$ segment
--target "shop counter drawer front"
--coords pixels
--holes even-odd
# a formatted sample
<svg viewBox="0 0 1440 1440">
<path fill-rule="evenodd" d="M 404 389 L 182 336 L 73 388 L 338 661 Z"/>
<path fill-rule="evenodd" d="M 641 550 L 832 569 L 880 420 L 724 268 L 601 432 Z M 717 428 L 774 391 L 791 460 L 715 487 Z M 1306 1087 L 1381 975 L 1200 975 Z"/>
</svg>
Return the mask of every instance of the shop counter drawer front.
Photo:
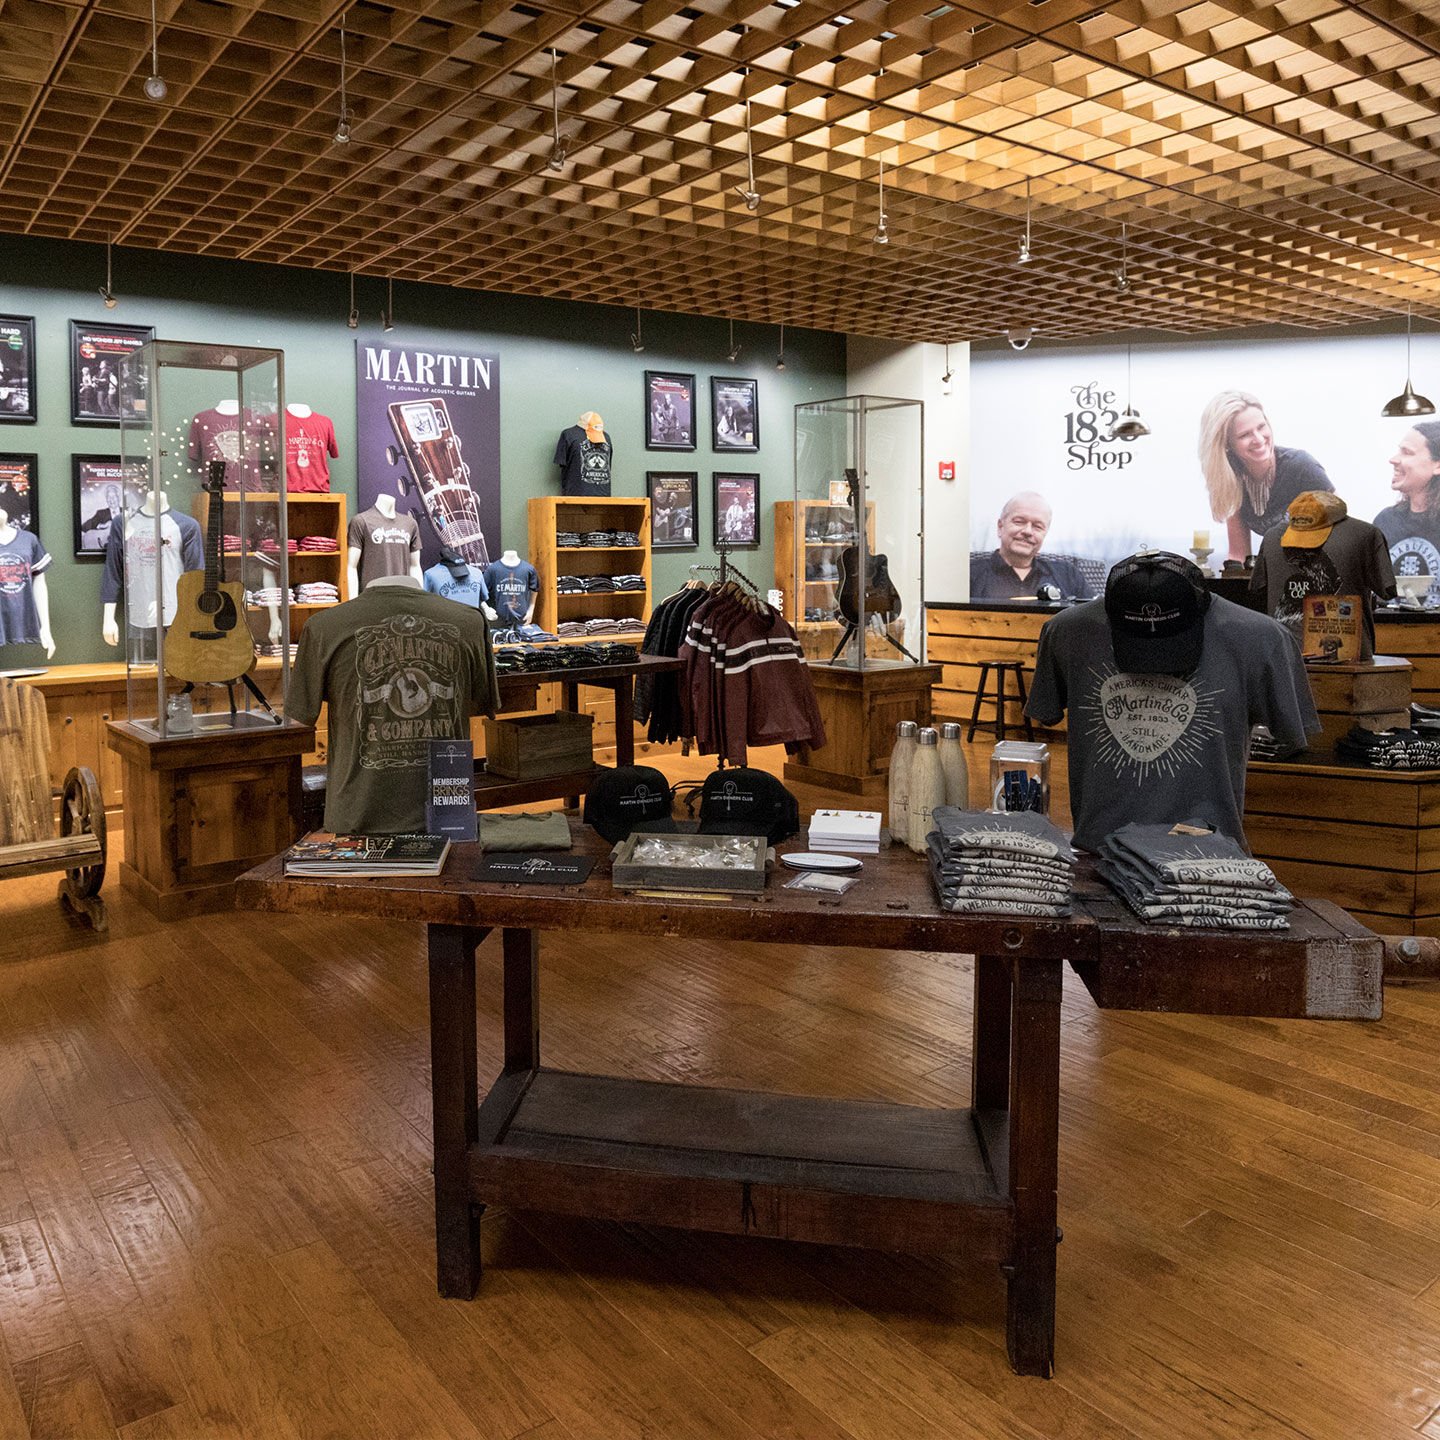
<svg viewBox="0 0 1440 1440">
<path fill-rule="evenodd" d="M 1027 687 L 1031 686 L 1040 629 L 1053 615 L 1043 611 L 926 608 L 927 659 L 942 666 L 942 679 L 933 692 L 936 718 L 970 720 L 982 662 L 1021 661 Z M 1024 719 L 1017 698 L 1006 702 L 1006 726 L 1018 728 Z M 982 722 L 993 722 L 994 672 L 986 689 L 993 702 L 981 707 Z M 1007 695 L 1014 695 L 1013 680 L 1007 680 Z M 1057 726 L 1047 728 L 1064 731 L 1063 719 Z"/>
<path fill-rule="evenodd" d="M 1373 774 L 1332 766 L 1258 763 L 1249 767 L 1244 828 L 1254 853 L 1268 862 L 1282 881 L 1298 893 L 1330 899 L 1381 933 L 1440 934 L 1440 773 Z"/>
</svg>

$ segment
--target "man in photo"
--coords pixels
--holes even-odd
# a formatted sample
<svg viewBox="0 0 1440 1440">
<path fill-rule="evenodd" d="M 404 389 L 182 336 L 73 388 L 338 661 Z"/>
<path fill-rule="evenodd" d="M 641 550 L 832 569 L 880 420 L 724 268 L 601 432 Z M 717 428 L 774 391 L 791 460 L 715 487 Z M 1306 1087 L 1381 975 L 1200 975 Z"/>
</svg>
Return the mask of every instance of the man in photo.
<svg viewBox="0 0 1440 1440">
<path fill-rule="evenodd" d="M 747 513 L 738 493 L 733 497 L 723 516 L 723 531 L 725 539 L 732 542 L 744 540 L 748 534 L 746 521 Z"/>
<path fill-rule="evenodd" d="M 971 560 L 970 599 L 992 600 L 1027 599 L 1036 597 L 1042 586 L 1054 586 L 1062 597 L 1092 599 L 1095 593 L 1076 562 L 1068 557 L 1046 557 L 1040 553 L 1052 521 L 1052 506 L 1038 492 L 1028 491 L 1014 494 L 1003 507 L 996 526 L 1000 546 L 989 555 Z"/>
</svg>

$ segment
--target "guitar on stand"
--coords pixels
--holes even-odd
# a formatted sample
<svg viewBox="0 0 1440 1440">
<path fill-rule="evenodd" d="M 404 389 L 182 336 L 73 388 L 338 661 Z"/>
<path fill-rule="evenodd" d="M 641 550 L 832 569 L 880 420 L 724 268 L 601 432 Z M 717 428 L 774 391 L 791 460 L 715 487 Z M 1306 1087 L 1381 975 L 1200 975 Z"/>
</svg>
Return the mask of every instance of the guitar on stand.
<svg viewBox="0 0 1440 1440">
<path fill-rule="evenodd" d="M 848 467 L 844 473 L 856 542 L 845 547 L 839 555 L 836 606 L 846 627 L 829 663 L 834 663 L 859 631 L 862 613 L 867 623 L 878 618 L 880 622 L 880 633 L 889 645 L 918 665 L 919 660 L 889 632 L 888 626 L 901 615 L 902 599 L 888 574 L 888 557 L 884 554 L 865 556 L 866 541 L 865 516 L 860 497 L 858 472 Z"/>
<path fill-rule="evenodd" d="M 235 683 L 242 682 L 277 724 L 282 723 L 251 676 L 256 663 L 255 643 L 244 613 L 244 592 L 242 582 L 226 580 L 223 547 L 223 496 L 226 461 L 211 461 L 205 488 L 209 498 L 204 571 L 184 571 L 177 580 L 174 618 L 164 633 L 164 669 L 170 677 L 184 682 L 184 694 L 200 683 L 225 684 L 229 692 L 231 721 L 236 719 Z"/>
</svg>

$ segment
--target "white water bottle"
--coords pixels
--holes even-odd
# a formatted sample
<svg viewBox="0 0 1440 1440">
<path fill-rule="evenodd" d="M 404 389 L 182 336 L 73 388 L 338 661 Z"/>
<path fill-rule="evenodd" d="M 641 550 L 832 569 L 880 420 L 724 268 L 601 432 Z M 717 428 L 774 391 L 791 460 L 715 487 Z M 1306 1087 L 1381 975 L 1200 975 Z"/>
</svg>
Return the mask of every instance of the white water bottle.
<svg viewBox="0 0 1440 1440">
<path fill-rule="evenodd" d="M 962 727 L 959 723 L 947 722 L 940 727 L 939 754 L 945 778 L 945 803 L 962 810 L 969 810 L 969 781 L 968 766 L 961 739 Z"/>
<path fill-rule="evenodd" d="M 927 836 L 934 827 L 933 810 L 945 802 L 945 780 L 938 749 L 938 733 L 932 726 L 919 729 L 917 740 L 917 748 L 910 770 L 908 804 L 908 843 L 911 850 L 925 853 Z"/>
<path fill-rule="evenodd" d="M 911 768 L 917 748 L 918 725 L 913 721 L 906 720 L 897 724 L 896 739 L 891 755 L 889 768 L 888 823 L 893 843 L 902 844 L 908 843 L 908 802 Z"/>
</svg>

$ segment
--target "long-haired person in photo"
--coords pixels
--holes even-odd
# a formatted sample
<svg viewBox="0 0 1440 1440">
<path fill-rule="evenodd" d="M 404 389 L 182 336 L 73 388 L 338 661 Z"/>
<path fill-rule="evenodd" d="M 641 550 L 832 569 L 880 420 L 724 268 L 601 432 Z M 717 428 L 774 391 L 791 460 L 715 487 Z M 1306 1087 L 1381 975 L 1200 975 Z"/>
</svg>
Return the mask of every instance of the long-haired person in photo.
<svg viewBox="0 0 1440 1440">
<path fill-rule="evenodd" d="M 1374 523 L 1387 540 L 1395 573 L 1440 575 L 1440 422 L 1421 422 L 1404 431 L 1389 462 L 1392 470 L 1391 487 L 1397 494 L 1397 503 L 1377 513 Z"/>
<path fill-rule="evenodd" d="M 1287 507 L 1299 494 L 1310 490 L 1333 491 L 1334 487 L 1323 467 L 1307 451 L 1277 446 L 1263 406 L 1257 396 L 1241 390 L 1224 390 L 1212 398 L 1201 415 L 1198 452 L 1214 519 L 1227 525 L 1229 559 L 1240 561 L 1253 552 L 1251 535 L 1261 535 L 1286 520 Z"/>
</svg>

